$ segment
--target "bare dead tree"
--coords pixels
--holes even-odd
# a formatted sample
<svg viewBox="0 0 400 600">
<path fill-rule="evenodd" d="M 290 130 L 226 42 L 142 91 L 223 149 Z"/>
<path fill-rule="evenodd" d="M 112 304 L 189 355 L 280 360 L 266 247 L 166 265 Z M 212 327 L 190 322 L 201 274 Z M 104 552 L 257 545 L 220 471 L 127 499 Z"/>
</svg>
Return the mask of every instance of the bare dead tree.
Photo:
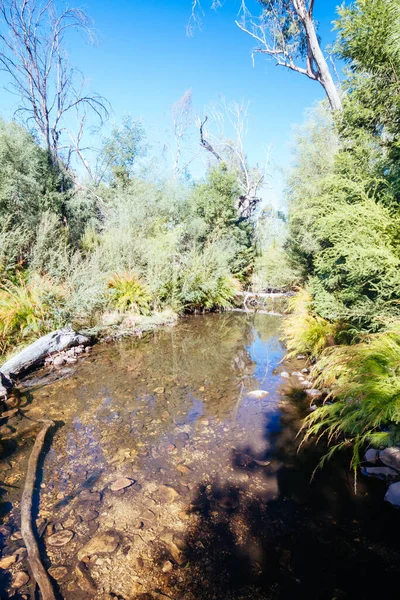
<svg viewBox="0 0 400 600">
<path fill-rule="evenodd" d="M 183 170 L 180 166 L 183 147 L 188 130 L 194 122 L 191 90 L 189 88 L 177 102 L 172 105 L 171 110 L 175 143 L 175 149 L 174 164 L 173 168 L 175 177 Z"/>
<path fill-rule="evenodd" d="M 63 12 L 58 14 L 53 0 L 0 0 L 0 68 L 7 74 L 9 89 L 20 98 L 20 104 L 16 112 L 16 116 L 35 131 L 55 161 L 62 160 L 68 166 L 73 155 L 77 154 L 82 160 L 83 155 L 82 138 L 88 114 L 92 114 L 100 126 L 108 115 L 107 104 L 104 98 L 95 93 L 85 94 L 83 90 L 83 75 L 69 64 L 66 49 L 66 36 L 73 32 L 82 34 L 90 42 L 94 42 L 94 35 L 87 16 L 80 8 L 68 8 Z M 77 120 L 77 133 L 73 133 L 69 130 L 73 111 Z"/>
<path fill-rule="evenodd" d="M 245 0 L 241 0 L 240 18 L 235 21 L 238 28 L 253 38 L 257 43 L 252 53 L 253 63 L 255 54 L 260 53 L 272 57 L 279 65 L 304 75 L 322 85 L 333 111 L 341 110 L 342 104 L 340 95 L 337 89 L 327 62 L 320 45 L 313 16 L 314 6 L 314 0 L 259 0 L 262 10 L 260 16 L 254 17 L 249 11 Z M 196 22 L 196 17 L 199 21 L 199 0 L 192 0 L 192 13 L 188 23 L 192 30 Z"/>
<path fill-rule="evenodd" d="M 247 129 L 248 104 L 242 102 L 229 104 L 222 98 L 217 106 L 211 107 L 210 111 L 214 132 L 209 127 L 206 132 L 205 127 L 209 120 L 208 116 L 198 123 L 200 134 L 200 145 L 211 154 L 220 163 L 225 163 L 228 169 L 234 170 L 237 174 L 239 187 L 241 192 L 238 201 L 238 209 L 242 217 L 248 218 L 253 214 L 261 200 L 260 191 L 267 182 L 269 156 L 268 152 L 263 165 L 250 166 L 245 150 L 245 141 Z M 226 129 L 227 125 L 230 130 L 228 135 Z"/>
</svg>

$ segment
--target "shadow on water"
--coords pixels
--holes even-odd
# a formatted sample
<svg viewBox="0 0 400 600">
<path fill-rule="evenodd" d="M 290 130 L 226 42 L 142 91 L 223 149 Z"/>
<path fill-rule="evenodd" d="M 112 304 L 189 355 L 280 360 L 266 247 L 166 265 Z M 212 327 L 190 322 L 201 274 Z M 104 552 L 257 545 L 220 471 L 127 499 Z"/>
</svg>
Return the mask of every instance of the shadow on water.
<svg viewBox="0 0 400 600">
<path fill-rule="evenodd" d="M 99 591 L 97 598 L 133 600 L 287 600 L 349 600 L 380 597 L 396 600 L 400 569 L 398 556 L 399 514 L 383 502 L 384 486 L 380 481 L 359 480 L 357 496 L 345 456 L 335 459 L 310 482 L 311 475 L 324 449 L 308 443 L 298 452 L 298 428 L 307 406 L 303 392 L 291 395 L 276 372 L 284 353 L 279 341 L 279 319 L 260 315 L 225 314 L 184 319 L 175 327 L 141 341 L 133 340 L 109 346 L 99 346 L 66 378 L 53 382 L 54 372 L 42 379 L 38 373 L 27 383 L 26 403 L 2 457 L 7 469 L 4 477 L 22 490 L 27 460 L 38 426 L 31 423 L 43 414 L 57 420 L 41 456 L 36 491 L 43 484 L 40 502 L 49 527 L 39 546 L 46 566 L 67 565 L 70 574 L 56 591 L 67 600 L 88 600 L 94 596 L 80 588 L 75 576 L 76 553 L 96 531 L 116 530 L 123 541 L 116 553 L 87 563 Z M 63 549 L 46 553 L 46 535 L 64 525 L 74 531 L 73 541 Z M 15 504 L 8 523 L 18 530 L 18 490 L 7 488 L 3 499 Z M 162 541 L 166 535 L 178 540 L 186 559 L 181 564 Z M 124 475 L 138 482 L 114 494 L 109 485 Z M 86 523 L 77 511 L 87 505 L 96 517 Z M 10 583 L 10 574 L 0 572 L 0 590 Z M 14 552 L 18 541 L 8 539 L 6 554 Z M 177 495 L 172 500 L 159 495 L 161 490 Z M 35 498 L 34 519 L 39 515 L 38 493 Z M 167 560 L 172 560 L 169 571 L 162 570 Z M 250 395 L 258 389 L 265 394 Z"/>
<path fill-rule="evenodd" d="M 191 576 L 184 598 L 200 600 L 239 600 L 290 599 L 294 598 L 352 600 L 356 598 L 396 598 L 400 571 L 398 548 L 400 530 L 393 509 L 382 504 L 383 484 L 368 481 L 368 492 L 363 481 L 359 481 L 356 496 L 352 475 L 343 459 L 333 462 L 310 481 L 310 476 L 323 449 L 311 445 L 298 452 L 295 441 L 299 423 L 298 411 L 292 405 L 281 413 L 279 429 L 272 432 L 270 417 L 265 419 L 265 438 L 273 443 L 261 466 L 255 463 L 250 446 L 232 454 L 232 465 L 235 470 L 245 471 L 250 479 L 255 472 L 262 472 L 265 486 L 263 492 L 251 492 L 251 485 L 221 485 L 220 480 L 208 480 L 200 484 L 191 509 L 199 515 L 196 527 L 189 531 L 186 539 Z M 271 484 L 278 487 L 276 497 L 271 498 Z"/>
</svg>

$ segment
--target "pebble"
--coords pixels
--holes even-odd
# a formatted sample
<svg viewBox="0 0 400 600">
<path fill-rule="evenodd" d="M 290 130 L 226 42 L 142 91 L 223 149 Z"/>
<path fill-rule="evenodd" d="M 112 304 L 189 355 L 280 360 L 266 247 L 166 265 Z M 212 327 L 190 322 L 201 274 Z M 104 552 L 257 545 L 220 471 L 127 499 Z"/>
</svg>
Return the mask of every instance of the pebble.
<svg viewBox="0 0 400 600">
<path fill-rule="evenodd" d="M 56 356 L 53 361 L 53 365 L 57 367 L 63 366 L 65 363 L 65 358 L 61 356 Z"/>
<path fill-rule="evenodd" d="M 113 491 L 119 491 L 124 489 L 134 484 L 135 480 L 130 478 L 122 477 L 118 479 L 109 487 Z"/>
<path fill-rule="evenodd" d="M 163 394 L 165 392 L 165 388 L 163 387 L 158 387 L 153 390 L 153 392 L 156 394 Z"/>
<path fill-rule="evenodd" d="M 288 372 L 283 371 L 283 372 L 280 373 L 280 376 L 283 378 L 288 379 L 290 377 Z"/>
<path fill-rule="evenodd" d="M 387 492 L 385 496 L 385 500 L 398 508 L 400 508 L 400 482 L 395 482 L 397 483 L 392 483 L 388 488 Z"/>
<path fill-rule="evenodd" d="M 322 396 L 322 392 L 320 390 L 313 388 L 311 389 L 307 389 L 305 390 L 306 394 L 314 398 L 318 398 Z"/>
<path fill-rule="evenodd" d="M 108 532 L 106 533 L 98 534 L 90 540 L 79 551 L 77 556 L 80 561 L 87 556 L 89 557 L 96 554 L 112 553 L 116 550 L 119 544 L 120 540 L 119 536 L 113 532 Z"/>
<path fill-rule="evenodd" d="M 74 535 L 74 534 L 71 530 L 65 529 L 61 531 L 59 531 L 50 536 L 47 541 L 49 545 L 57 547 L 61 547 L 69 543 L 72 539 Z"/>
<path fill-rule="evenodd" d="M 185 545 L 181 540 L 175 539 L 170 532 L 161 537 L 160 536 L 160 541 L 166 548 L 175 562 L 180 566 L 186 563 L 187 560 L 184 554 Z"/>
<path fill-rule="evenodd" d="M 97 588 L 85 564 L 80 560 L 75 567 L 75 573 L 77 577 L 77 581 L 79 586 L 82 590 L 91 594 L 96 594 Z"/>
<path fill-rule="evenodd" d="M 9 567 L 15 563 L 17 559 L 15 555 L 10 555 L 12 556 L 6 556 L 0 559 L 0 568 L 3 569 L 9 569 Z"/>
<path fill-rule="evenodd" d="M 20 571 L 15 573 L 12 580 L 11 587 L 15 589 L 18 589 L 22 587 L 28 583 L 30 579 L 29 575 L 25 572 L 24 571 Z"/>
<path fill-rule="evenodd" d="M 13 408 L 15 409 L 8 410 L 2 413 L 1 418 L 9 418 L 13 416 L 18 413 L 18 408 Z"/>
<path fill-rule="evenodd" d="M 67 567 L 65 566 L 57 566 L 53 567 L 48 568 L 49 575 L 58 582 L 63 580 L 68 576 L 69 572 Z"/>
<path fill-rule="evenodd" d="M 367 450 L 364 456 L 365 461 L 372 463 L 376 463 L 378 459 L 379 453 L 379 452 L 377 449 L 371 448 Z"/>
<path fill-rule="evenodd" d="M 173 564 L 171 561 L 167 561 L 163 564 L 162 571 L 164 573 L 168 573 L 172 571 L 173 569 Z"/>
</svg>

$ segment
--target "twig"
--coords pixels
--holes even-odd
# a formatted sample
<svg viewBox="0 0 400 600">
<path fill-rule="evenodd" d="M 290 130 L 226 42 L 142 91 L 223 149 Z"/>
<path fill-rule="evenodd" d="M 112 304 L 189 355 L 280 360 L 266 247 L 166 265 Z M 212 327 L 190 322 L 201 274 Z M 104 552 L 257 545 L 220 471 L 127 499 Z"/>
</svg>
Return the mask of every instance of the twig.
<svg viewBox="0 0 400 600">
<path fill-rule="evenodd" d="M 29 562 L 33 576 L 39 587 L 41 594 L 43 600 L 56 600 L 52 585 L 48 575 L 41 561 L 39 549 L 32 527 L 32 504 L 33 494 L 37 471 L 38 460 L 41 453 L 46 435 L 49 429 L 54 426 L 54 422 L 50 420 L 43 420 L 43 427 L 37 436 L 31 454 L 29 458 L 27 474 L 21 502 L 21 533 L 27 550 Z"/>
</svg>

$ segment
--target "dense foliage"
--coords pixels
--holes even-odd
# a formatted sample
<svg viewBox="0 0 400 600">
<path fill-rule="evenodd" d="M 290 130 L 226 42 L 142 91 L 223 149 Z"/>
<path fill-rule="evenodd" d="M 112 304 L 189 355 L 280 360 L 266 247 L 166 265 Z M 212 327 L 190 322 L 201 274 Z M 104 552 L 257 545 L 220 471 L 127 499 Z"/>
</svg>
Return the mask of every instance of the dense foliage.
<svg viewBox="0 0 400 600">
<path fill-rule="evenodd" d="M 333 119 L 324 106 L 317 106 L 296 139 L 295 164 L 288 182 L 290 212 L 287 251 L 292 266 L 300 270 L 307 295 L 303 291 L 301 306 L 286 323 L 286 334 L 290 349 L 305 351 L 318 360 L 315 371 L 320 374 L 317 381 L 321 387 L 330 389 L 335 402 L 322 405 L 307 419 L 308 435 L 326 433 L 333 450 L 354 443 L 353 467 L 359 463 L 359 453 L 366 443 L 381 446 L 398 443 L 400 436 L 398 381 L 398 357 L 400 310 L 400 234 L 398 170 L 399 166 L 400 102 L 399 89 L 400 57 L 399 50 L 400 22 L 399 3 L 395 0 L 360 1 L 338 10 L 336 53 L 347 63 L 342 113 Z"/>
</svg>

